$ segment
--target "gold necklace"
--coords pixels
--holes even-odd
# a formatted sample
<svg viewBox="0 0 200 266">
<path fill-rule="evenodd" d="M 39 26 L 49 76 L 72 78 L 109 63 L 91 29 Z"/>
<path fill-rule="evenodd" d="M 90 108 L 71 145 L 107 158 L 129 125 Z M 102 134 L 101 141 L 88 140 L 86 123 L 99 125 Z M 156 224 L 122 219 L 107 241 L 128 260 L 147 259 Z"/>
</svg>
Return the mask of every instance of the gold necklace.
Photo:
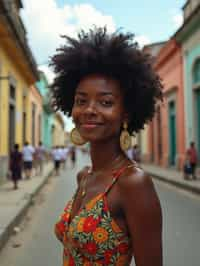
<svg viewBox="0 0 200 266">
<path fill-rule="evenodd" d="M 88 177 L 91 176 L 96 177 L 101 174 L 105 171 L 105 168 L 102 169 L 98 171 L 94 172 L 93 173 L 91 168 L 90 168 L 87 173 L 87 174 L 83 180 L 84 181 L 82 185 L 81 186 L 81 196 L 84 197 L 85 197 L 87 193 L 86 190 L 87 185 L 88 181 Z M 126 159 L 127 158 L 123 158 L 123 159 L 119 161 L 117 165 L 115 165 L 115 169 L 111 169 L 111 171 L 113 171 L 121 165 Z M 120 159 L 121 155 L 120 155 L 118 156 L 114 159 L 114 160 L 111 165 L 112 166 Z"/>
</svg>

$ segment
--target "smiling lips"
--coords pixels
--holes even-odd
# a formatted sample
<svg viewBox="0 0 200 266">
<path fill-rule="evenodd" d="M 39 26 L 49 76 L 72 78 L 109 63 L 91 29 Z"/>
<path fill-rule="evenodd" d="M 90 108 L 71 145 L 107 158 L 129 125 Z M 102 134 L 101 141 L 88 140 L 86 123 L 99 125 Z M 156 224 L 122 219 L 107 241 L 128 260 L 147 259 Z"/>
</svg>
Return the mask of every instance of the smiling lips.
<svg viewBox="0 0 200 266">
<path fill-rule="evenodd" d="M 85 122 L 81 124 L 81 127 L 85 129 L 93 129 L 97 127 L 102 125 L 102 123 L 92 122 Z"/>
</svg>

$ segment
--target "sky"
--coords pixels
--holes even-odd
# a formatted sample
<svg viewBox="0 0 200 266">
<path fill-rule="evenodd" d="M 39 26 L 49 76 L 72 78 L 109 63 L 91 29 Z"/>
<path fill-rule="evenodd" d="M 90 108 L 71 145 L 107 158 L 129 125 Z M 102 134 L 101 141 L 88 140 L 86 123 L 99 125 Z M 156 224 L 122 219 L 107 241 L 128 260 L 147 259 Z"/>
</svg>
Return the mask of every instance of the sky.
<svg viewBox="0 0 200 266">
<path fill-rule="evenodd" d="M 110 32 L 120 29 L 126 32 L 131 32 L 135 34 L 135 38 L 141 47 L 146 44 L 168 40 L 182 24 L 183 20 L 182 8 L 187 0 L 140 0 L 138 1 L 128 0 L 44 0 L 22 0 L 24 8 L 20 12 L 27 31 L 27 38 L 30 46 L 39 68 L 45 72 L 50 83 L 54 76 L 48 65 L 50 57 L 54 54 L 56 49 L 61 45 L 63 41 L 60 35 L 68 35 L 75 37 L 77 33 L 80 29 L 88 29 L 93 25 L 102 26 L 106 26 Z"/>
<path fill-rule="evenodd" d="M 108 30 L 113 31 L 122 28 L 123 31 L 133 32 L 137 40 L 141 46 L 149 43 L 163 41 L 169 39 L 182 23 L 182 7 L 187 0 L 153 0 L 155 1 L 145 0 L 136 1 L 130 0 L 46 0 L 22 0 L 24 7 L 21 13 L 27 32 L 28 41 L 38 64 L 47 67 L 49 58 L 55 53 L 55 49 L 62 43 L 61 35 L 67 34 L 75 37 L 77 32 L 80 28 L 87 29 L 93 25 L 103 26 L 107 24 Z"/>
</svg>

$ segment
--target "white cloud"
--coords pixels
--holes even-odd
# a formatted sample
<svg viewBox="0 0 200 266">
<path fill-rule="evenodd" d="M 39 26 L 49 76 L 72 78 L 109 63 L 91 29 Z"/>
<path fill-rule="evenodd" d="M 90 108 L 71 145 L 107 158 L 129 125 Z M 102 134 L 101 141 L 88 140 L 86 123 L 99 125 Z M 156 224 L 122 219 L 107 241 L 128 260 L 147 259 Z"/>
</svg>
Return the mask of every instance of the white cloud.
<svg viewBox="0 0 200 266">
<path fill-rule="evenodd" d="M 183 24 L 183 15 L 181 14 L 177 14 L 173 16 L 172 20 L 174 24 L 175 27 L 178 28 Z"/>
<path fill-rule="evenodd" d="M 183 23 L 183 15 L 182 11 L 175 9 L 171 9 L 169 13 L 170 13 L 171 21 L 173 27 L 176 31 Z"/>
<path fill-rule="evenodd" d="M 22 17 L 27 29 L 29 42 L 38 63 L 39 64 L 43 65 L 43 64 L 47 65 L 48 63 L 49 57 L 55 53 L 55 49 L 62 44 L 62 40 L 60 35 L 65 35 L 76 36 L 76 33 L 82 28 L 87 29 L 93 25 L 102 26 L 106 25 L 109 31 L 115 31 L 115 24 L 112 16 L 106 15 L 95 9 L 92 5 L 88 4 L 65 5 L 65 6 L 61 8 L 56 4 L 56 0 L 24 0 L 24 8 L 21 13 Z"/>
<path fill-rule="evenodd" d="M 55 75 L 47 65 L 41 65 L 37 68 L 39 68 L 39 70 L 43 71 L 46 75 L 47 79 L 49 83 L 52 83 L 55 76 Z"/>
<path fill-rule="evenodd" d="M 151 41 L 150 40 L 147 36 L 143 35 L 139 35 L 135 37 L 135 39 L 138 43 L 138 44 L 141 49 L 144 45 L 150 44 Z"/>
</svg>

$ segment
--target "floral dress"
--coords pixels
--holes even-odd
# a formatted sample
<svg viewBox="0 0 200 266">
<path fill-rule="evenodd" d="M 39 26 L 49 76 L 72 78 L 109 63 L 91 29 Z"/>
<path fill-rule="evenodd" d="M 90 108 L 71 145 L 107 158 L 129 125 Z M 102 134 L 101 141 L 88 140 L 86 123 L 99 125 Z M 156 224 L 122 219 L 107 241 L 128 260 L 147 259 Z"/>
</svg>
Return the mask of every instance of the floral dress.
<svg viewBox="0 0 200 266">
<path fill-rule="evenodd" d="M 67 204 L 61 217 L 57 224 L 55 226 L 55 232 L 58 238 L 63 244 L 64 248 L 63 255 L 63 266 L 80 266 L 84 265 L 87 266 L 115 265 L 124 266 L 130 265 L 132 256 L 131 240 L 130 237 L 123 232 L 111 216 L 108 206 L 106 196 L 119 177 L 122 171 L 119 171 L 113 175 L 112 183 L 107 188 L 104 193 L 99 194 L 88 202 L 84 207 L 80 209 L 76 216 L 70 221 L 70 217 L 74 198 Z"/>
</svg>

